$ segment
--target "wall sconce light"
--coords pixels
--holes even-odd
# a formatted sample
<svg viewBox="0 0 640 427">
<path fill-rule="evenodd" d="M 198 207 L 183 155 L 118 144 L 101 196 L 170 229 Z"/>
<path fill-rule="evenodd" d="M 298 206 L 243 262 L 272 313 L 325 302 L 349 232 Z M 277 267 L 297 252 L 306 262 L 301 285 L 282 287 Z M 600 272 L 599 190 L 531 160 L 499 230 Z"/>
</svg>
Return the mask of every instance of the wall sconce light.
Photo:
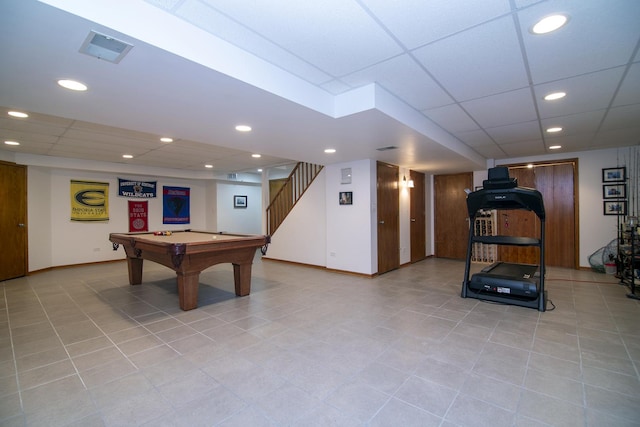
<svg viewBox="0 0 640 427">
<path fill-rule="evenodd" d="M 414 181 L 410 179 L 410 180 L 407 181 L 406 176 L 403 176 L 403 185 L 408 188 L 414 188 Z"/>
</svg>

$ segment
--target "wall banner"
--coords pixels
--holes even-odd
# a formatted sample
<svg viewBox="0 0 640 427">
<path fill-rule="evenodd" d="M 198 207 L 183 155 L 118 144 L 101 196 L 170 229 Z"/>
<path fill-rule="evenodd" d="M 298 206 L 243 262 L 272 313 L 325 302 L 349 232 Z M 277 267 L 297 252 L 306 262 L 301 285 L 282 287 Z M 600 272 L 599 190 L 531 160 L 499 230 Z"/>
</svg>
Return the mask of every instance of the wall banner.
<svg viewBox="0 0 640 427">
<path fill-rule="evenodd" d="M 171 187 L 163 186 L 163 224 L 186 224 L 190 223 L 190 189 L 181 187 Z"/>
<path fill-rule="evenodd" d="M 148 201 L 128 201 L 129 225 L 129 232 L 144 232 L 148 231 Z"/>
<path fill-rule="evenodd" d="M 108 198 L 109 183 L 71 180 L 70 185 L 71 217 L 71 221 L 109 221 Z"/>
<path fill-rule="evenodd" d="M 119 187 L 119 191 L 118 195 L 124 197 L 147 198 L 155 198 L 156 196 L 157 181 L 139 181 L 127 180 L 118 178 Z"/>
</svg>

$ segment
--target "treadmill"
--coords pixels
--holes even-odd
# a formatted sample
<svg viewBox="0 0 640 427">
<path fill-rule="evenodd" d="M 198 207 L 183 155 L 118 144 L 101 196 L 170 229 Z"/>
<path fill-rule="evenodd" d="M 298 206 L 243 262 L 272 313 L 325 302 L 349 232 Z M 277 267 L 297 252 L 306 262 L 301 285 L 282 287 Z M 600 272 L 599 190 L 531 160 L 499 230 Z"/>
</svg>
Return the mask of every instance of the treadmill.
<svg viewBox="0 0 640 427">
<path fill-rule="evenodd" d="M 544 288 L 545 269 L 544 260 L 545 214 L 543 199 L 539 191 L 524 187 L 517 187 L 517 178 L 510 178 L 507 167 L 495 167 L 488 170 L 488 180 L 483 181 L 483 188 L 467 194 L 467 207 L 470 220 L 470 227 L 464 278 L 462 285 L 461 297 L 535 308 L 542 312 L 546 311 L 546 292 Z M 476 216 L 482 213 L 481 210 L 499 209 L 503 210 L 522 209 L 533 211 L 540 221 L 540 233 L 539 238 L 505 236 L 484 236 L 476 235 L 474 225 Z M 473 243 L 520 246 L 534 246 L 539 248 L 539 265 L 501 262 L 497 262 L 470 276 L 470 271 L 473 247 Z"/>
</svg>

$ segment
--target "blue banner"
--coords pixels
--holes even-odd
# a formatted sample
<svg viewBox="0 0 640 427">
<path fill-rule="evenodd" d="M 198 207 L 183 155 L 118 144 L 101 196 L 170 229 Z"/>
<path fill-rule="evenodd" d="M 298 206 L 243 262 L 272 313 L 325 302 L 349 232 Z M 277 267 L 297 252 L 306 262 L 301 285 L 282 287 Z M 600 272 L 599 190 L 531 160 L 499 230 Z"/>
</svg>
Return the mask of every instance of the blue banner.
<svg viewBox="0 0 640 427">
<path fill-rule="evenodd" d="M 142 181 L 127 180 L 118 178 L 119 184 L 119 189 L 118 196 L 137 198 L 155 198 L 157 193 L 156 191 L 157 185 L 157 181 L 150 182 Z"/>
<path fill-rule="evenodd" d="M 163 186 L 163 224 L 186 224 L 190 223 L 190 189 L 181 187 L 171 187 Z"/>
</svg>

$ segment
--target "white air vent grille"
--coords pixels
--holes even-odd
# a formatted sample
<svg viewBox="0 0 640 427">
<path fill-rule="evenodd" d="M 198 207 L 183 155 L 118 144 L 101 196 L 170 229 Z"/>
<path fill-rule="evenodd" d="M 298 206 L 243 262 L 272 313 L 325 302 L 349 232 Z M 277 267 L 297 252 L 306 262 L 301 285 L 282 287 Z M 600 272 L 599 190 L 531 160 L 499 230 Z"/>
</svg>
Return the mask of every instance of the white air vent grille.
<svg viewBox="0 0 640 427">
<path fill-rule="evenodd" d="M 133 46 L 130 44 L 106 35 L 91 31 L 82 45 L 79 51 L 82 53 L 117 64 L 129 51 Z"/>
</svg>

